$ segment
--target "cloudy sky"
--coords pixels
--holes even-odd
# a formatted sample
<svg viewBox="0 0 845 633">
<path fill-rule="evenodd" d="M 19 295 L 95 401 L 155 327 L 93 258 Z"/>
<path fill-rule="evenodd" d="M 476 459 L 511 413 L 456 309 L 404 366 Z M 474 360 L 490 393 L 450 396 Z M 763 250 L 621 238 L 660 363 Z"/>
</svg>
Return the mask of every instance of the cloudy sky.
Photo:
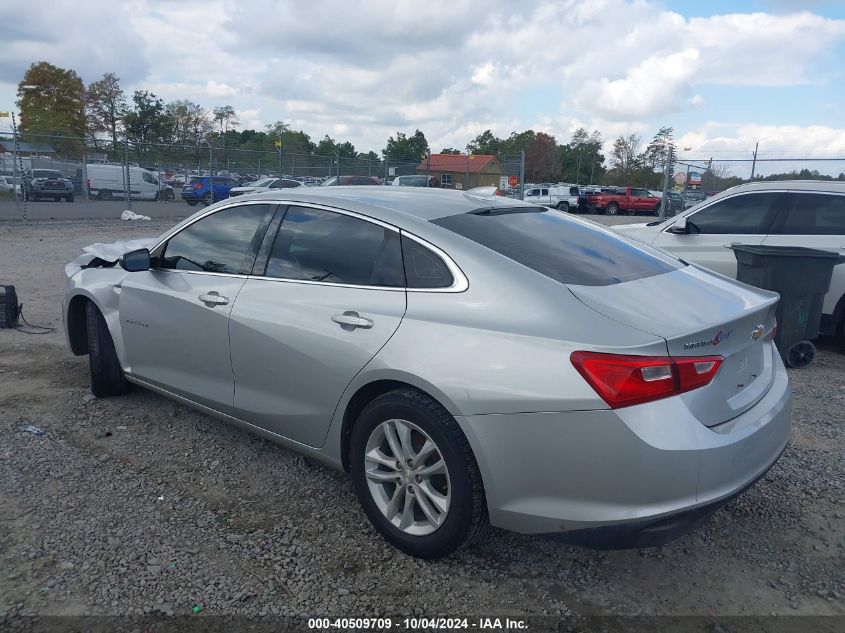
<svg viewBox="0 0 845 633">
<path fill-rule="evenodd" d="M 382 150 L 388 134 L 423 129 L 434 151 L 446 146 L 460 147 L 488 127 L 501 136 L 528 128 L 545 131 L 565 142 L 579 125 L 599 129 L 606 140 L 635 131 L 648 138 L 662 125 L 674 126 L 680 145 L 699 155 L 747 154 L 759 140 L 761 153 L 819 156 L 845 154 L 845 2 L 817 0 L 574 0 L 542 1 L 382 0 L 285 2 L 276 0 L 50 0 L 48 10 L 44 2 L 0 3 L 0 110 L 13 109 L 17 84 L 28 64 L 40 60 L 75 69 L 88 84 L 109 70 L 118 73 L 127 91 L 146 88 L 166 100 L 188 98 L 208 107 L 230 104 L 238 111 L 243 126 L 256 128 L 280 119 L 318 138 L 327 133 L 339 140 L 351 140 L 359 150 Z"/>
</svg>

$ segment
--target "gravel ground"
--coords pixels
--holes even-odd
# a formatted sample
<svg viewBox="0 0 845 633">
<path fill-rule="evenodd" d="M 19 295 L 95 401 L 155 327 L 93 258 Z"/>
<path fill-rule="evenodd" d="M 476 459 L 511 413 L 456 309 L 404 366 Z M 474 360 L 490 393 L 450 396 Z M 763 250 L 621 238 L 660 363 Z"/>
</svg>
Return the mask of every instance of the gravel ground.
<svg viewBox="0 0 845 633">
<path fill-rule="evenodd" d="M 433 562 L 414 560 L 386 545 L 368 524 L 345 475 L 139 388 L 125 397 L 99 400 L 88 392 L 87 357 L 74 357 L 65 349 L 59 316 L 65 264 L 87 243 L 156 235 L 173 223 L 165 218 L 142 223 L 97 220 L 27 224 L 0 221 L 0 282 L 16 283 L 28 322 L 60 328 L 47 336 L 0 330 L 0 629 L 24 627 L 30 615 L 190 615 L 192 608 L 206 615 L 338 615 L 342 616 L 463 614 L 492 615 L 845 615 L 845 492 L 842 460 L 845 450 L 845 352 L 834 342 L 822 342 L 817 362 L 806 370 L 790 371 L 795 397 L 793 439 L 781 460 L 754 488 L 719 511 L 705 527 L 666 546 L 645 550 L 599 552 L 563 545 L 547 537 L 531 537 L 494 530 L 482 542 L 447 559 Z M 46 431 L 42 437 L 20 430 L 29 423 Z"/>
</svg>

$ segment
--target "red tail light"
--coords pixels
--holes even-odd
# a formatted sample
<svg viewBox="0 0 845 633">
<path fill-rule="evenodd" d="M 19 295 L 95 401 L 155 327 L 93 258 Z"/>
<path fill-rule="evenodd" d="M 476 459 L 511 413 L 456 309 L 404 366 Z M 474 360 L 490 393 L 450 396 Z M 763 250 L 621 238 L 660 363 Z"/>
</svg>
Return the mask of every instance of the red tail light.
<svg viewBox="0 0 845 633">
<path fill-rule="evenodd" d="M 194 183 L 193 186 L 194 189 L 201 189 L 202 185 L 199 183 Z"/>
<path fill-rule="evenodd" d="M 86 181 L 86 185 L 89 190 L 90 188 L 90 181 L 91 183 L 90 179 L 87 179 Z"/>
<path fill-rule="evenodd" d="M 571 361 L 576 369 L 610 407 L 614 409 L 656 400 L 700 388 L 710 383 L 716 374 L 723 360 L 722 356 L 686 357 L 658 357 L 622 355 L 578 351 L 571 354 Z"/>
</svg>

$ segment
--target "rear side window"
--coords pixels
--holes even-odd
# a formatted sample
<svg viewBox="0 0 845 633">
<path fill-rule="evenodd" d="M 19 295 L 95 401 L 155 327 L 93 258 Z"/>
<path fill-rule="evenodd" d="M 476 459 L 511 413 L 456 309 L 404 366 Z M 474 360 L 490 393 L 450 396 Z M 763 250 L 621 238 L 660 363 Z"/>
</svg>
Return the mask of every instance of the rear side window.
<svg viewBox="0 0 845 633">
<path fill-rule="evenodd" d="M 400 287 L 404 285 L 400 240 L 397 232 L 361 219 L 325 210 L 290 206 L 280 226 L 266 267 L 265 276 L 296 280 L 321 281 L 341 284 Z"/>
<path fill-rule="evenodd" d="M 701 234 L 767 234 L 778 208 L 778 203 L 782 198 L 782 194 L 777 192 L 761 192 L 735 196 L 718 201 L 687 217 L 686 221 L 690 233 Z"/>
<path fill-rule="evenodd" d="M 271 205 L 243 205 L 225 209 L 201 219 L 184 229 L 169 240 L 160 259 L 158 268 L 181 270 L 240 274 L 246 256 L 261 222 L 269 212 Z"/>
<path fill-rule="evenodd" d="M 453 285 L 454 280 L 450 271 L 443 260 L 438 255 L 412 239 L 402 236 L 402 249 L 406 279 L 408 288 L 447 288 Z"/>
<path fill-rule="evenodd" d="M 571 187 L 570 190 L 570 196 L 578 196 L 580 193 L 578 188 L 576 187 Z"/>
<path fill-rule="evenodd" d="M 560 283 L 577 285 L 598 286 L 610 285 L 670 272 L 681 268 L 681 264 L 667 256 L 648 251 L 607 230 L 581 223 L 558 211 L 520 211 L 495 214 L 462 214 L 445 217 L 432 222 L 480 244 Z"/>
<path fill-rule="evenodd" d="M 797 235 L 840 235 L 845 236 L 845 195 L 805 193 L 788 193 L 786 197 L 786 213 L 784 219 L 773 227 L 772 234 Z"/>
</svg>

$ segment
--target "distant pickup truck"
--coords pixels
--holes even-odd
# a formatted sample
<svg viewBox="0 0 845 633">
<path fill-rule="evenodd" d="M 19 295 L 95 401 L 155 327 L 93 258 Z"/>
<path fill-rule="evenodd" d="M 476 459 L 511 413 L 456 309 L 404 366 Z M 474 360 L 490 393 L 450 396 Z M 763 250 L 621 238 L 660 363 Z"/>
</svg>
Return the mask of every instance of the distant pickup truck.
<svg viewBox="0 0 845 633">
<path fill-rule="evenodd" d="M 600 192 L 588 193 L 586 204 L 590 211 L 613 215 L 624 213 L 631 215 L 638 213 L 648 213 L 658 215 L 660 208 L 661 199 L 645 189 L 627 187 L 609 191 L 604 189 Z"/>
<path fill-rule="evenodd" d="M 548 207 L 554 207 L 562 211 L 576 211 L 578 207 L 578 199 L 579 191 L 577 186 L 571 185 L 554 185 L 547 187 L 539 187 L 527 188 L 523 197 L 524 201 Z"/>
</svg>

